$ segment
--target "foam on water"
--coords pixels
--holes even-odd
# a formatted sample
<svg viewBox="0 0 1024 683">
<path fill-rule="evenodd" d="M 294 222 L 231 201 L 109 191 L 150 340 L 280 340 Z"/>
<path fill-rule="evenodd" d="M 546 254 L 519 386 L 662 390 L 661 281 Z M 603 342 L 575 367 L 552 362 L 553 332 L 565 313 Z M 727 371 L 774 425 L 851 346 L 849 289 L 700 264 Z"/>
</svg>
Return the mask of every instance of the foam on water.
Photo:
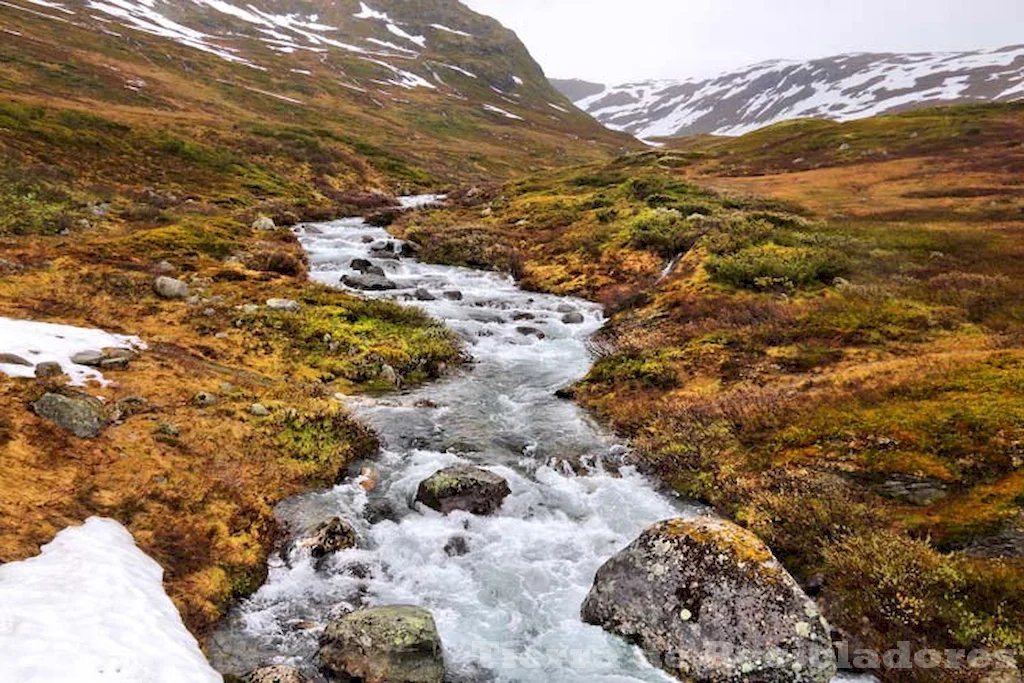
<svg viewBox="0 0 1024 683">
<path fill-rule="evenodd" d="M 603 682 L 674 681 L 650 665 L 636 648 L 580 620 L 579 611 L 597 569 L 649 525 L 665 518 L 702 514 L 701 510 L 670 495 L 627 466 L 617 467 L 626 449 L 573 404 L 556 398 L 553 392 L 587 373 L 592 361 L 585 342 L 602 324 L 601 308 L 585 301 L 525 292 L 503 275 L 386 257 L 385 244 L 401 246 L 383 230 L 353 219 L 297 228 L 317 280 L 336 287 L 356 257 L 381 266 L 398 289 L 369 296 L 390 298 L 420 306 L 462 335 L 473 358 L 472 366 L 448 379 L 383 400 L 355 399 L 349 403 L 358 416 L 380 431 L 385 450 L 373 464 L 375 486 L 367 493 L 362 476 L 328 491 L 293 498 L 279 506 L 279 517 L 300 533 L 337 514 L 354 525 L 361 539 L 360 549 L 341 552 L 316 566 L 307 549 L 295 543 L 272 559 L 267 585 L 234 611 L 208 645 L 213 663 L 224 672 L 241 673 L 272 661 L 300 666 L 317 681 L 315 654 L 319 635 L 330 618 L 362 605 L 415 604 L 431 609 L 438 624 L 452 681 Z M 414 502 L 417 485 L 440 468 L 459 463 L 484 465 L 508 479 L 512 492 L 497 515 L 483 518 L 459 512 L 445 517 Z M 466 554 L 445 551 L 456 536 L 465 542 Z M 421 206 L 438 197 L 408 199 L 404 206 Z M 563 321 L 573 311 L 583 315 L 581 325 Z M 416 289 L 425 289 L 434 300 L 418 301 Z"/>
</svg>

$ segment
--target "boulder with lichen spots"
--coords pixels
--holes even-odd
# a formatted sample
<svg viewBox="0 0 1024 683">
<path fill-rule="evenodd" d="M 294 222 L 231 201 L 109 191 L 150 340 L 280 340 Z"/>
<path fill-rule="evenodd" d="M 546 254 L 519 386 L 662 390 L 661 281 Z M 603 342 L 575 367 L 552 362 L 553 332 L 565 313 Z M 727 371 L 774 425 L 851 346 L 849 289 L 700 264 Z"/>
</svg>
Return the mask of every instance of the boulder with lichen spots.
<svg viewBox="0 0 1024 683">
<path fill-rule="evenodd" d="M 711 518 L 669 520 L 650 527 L 640 537 L 601 568 L 581 611 L 584 620 L 641 645 L 651 662 L 683 680 L 704 683 L 741 680 L 762 683 L 828 683 L 835 674 L 836 664 L 828 626 L 814 602 L 804 593 L 759 538 L 732 523 Z"/>
</svg>

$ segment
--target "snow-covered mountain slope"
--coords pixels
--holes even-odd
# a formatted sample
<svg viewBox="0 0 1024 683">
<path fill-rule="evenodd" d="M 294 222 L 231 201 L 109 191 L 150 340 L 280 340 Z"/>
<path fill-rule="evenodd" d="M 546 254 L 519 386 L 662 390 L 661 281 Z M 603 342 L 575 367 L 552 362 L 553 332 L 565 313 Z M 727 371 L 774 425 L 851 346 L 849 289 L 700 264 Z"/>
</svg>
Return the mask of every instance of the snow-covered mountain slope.
<svg viewBox="0 0 1024 683">
<path fill-rule="evenodd" d="M 206 112 L 230 123 L 257 116 L 342 124 L 347 134 L 405 157 L 398 145 L 433 137 L 434 143 L 417 145 L 449 169 L 469 166 L 447 141 L 453 138 L 479 148 L 479 142 L 499 145 L 499 154 L 480 153 L 489 160 L 504 155 L 512 157 L 505 165 L 517 169 L 525 152 L 536 160 L 555 159 L 571 145 L 585 155 L 604 144 L 630 144 L 575 108 L 547 80 L 543 72 L 513 32 L 455 0 L 1 0 L 0 5 L 0 92 L 96 108 L 94 103 L 185 114 Z"/>
<path fill-rule="evenodd" d="M 644 138 L 667 137 L 706 133 L 737 136 L 764 126 L 794 118 L 826 118 L 843 121 L 931 105 L 987 101 L 1006 101 L 1024 98 L 1024 45 L 1000 49 L 958 53 L 896 54 L 850 54 L 803 62 L 791 61 L 770 61 L 706 80 L 650 81 L 603 88 L 583 81 L 552 81 L 556 87 L 607 126 Z"/>
<path fill-rule="evenodd" d="M 434 2 L 385 0 L 324 2 L 315 0 L 260 0 L 231 3 L 227 0 L 15 0 L 3 3 L 3 14 L 25 13 L 62 23 L 88 26 L 108 36 L 129 39 L 132 31 L 169 39 L 180 44 L 258 70 L 273 70 L 289 63 L 276 57 L 294 55 L 294 60 L 319 63 L 319 70 L 293 70 L 296 75 L 340 77 L 355 86 L 376 83 L 382 89 L 436 89 L 468 79 L 486 78 L 491 86 L 512 100 L 527 79 L 536 81 L 541 70 L 524 57 L 525 50 L 494 21 L 472 12 L 453 0 Z M 443 57 L 480 56 L 483 42 L 492 50 L 507 51 L 506 72 L 475 73 L 472 68 L 446 61 Z M 341 55 L 355 57 L 363 69 L 331 69 L 331 59 Z M 8 40 L 15 40 L 17 32 L 6 30 Z"/>
</svg>

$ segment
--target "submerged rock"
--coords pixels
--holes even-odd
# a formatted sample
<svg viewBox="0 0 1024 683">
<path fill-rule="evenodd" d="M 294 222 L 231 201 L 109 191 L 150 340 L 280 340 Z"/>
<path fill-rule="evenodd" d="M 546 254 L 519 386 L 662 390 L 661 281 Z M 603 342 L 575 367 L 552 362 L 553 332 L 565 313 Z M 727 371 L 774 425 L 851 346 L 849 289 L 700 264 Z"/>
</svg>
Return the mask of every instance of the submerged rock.
<svg viewBox="0 0 1024 683">
<path fill-rule="evenodd" d="M 433 509 L 446 514 L 460 509 L 478 515 L 490 515 L 499 510 L 504 500 L 511 492 L 507 481 L 499 475 L 481 468 L 470 466 L 456 466 L 443 469 L 419 484 L 416 500 Z"/>
<path fill-rule="evenodd" d="M 251 672 L 242 679 L 243 683 L 307 683 L 307 679 L 300 673 L 296 670 L 290 667 L 279 665 L 277 666 L 270 666 L 261 668 Z"/>
<path fill-rule="evenodd" d="M 369 683 L 443 683 L 445 674 L 442 646 L 432 614 L 422 608 L 407 606 L 389 606 L 359 610 L 330 623 L 321 639 L 319 656 L 324 672 L 333 680 Z"/>
<path fill-rule="evenodd" d="M 381 275 L 367 273 L 360 275 L 343 275 L 341 282 L 347 286 L 356 289 L 367 291 L 383 291 L 396 289 L 397 285 L 386 277 Z"/>
<path fill-rule="evenodd" d="M 430 293 L 430 291 L 425 288 L 417 288 L 414 294 L 415 298 L 420 301 L 435 301 L 437 297 Z"/>
<path fill-rule="evenodd" d="M 15 354 L 9 353 L 0 353 L 0 364 L 17 365 L 25 367 L 32 367 L 33 363 Z"/>
<path fill-rule="evenodd" d="M 582 324 L 585 320 L 584 316 L 581 313 L 573 311 L 562 316 L 562 322 L 566 324 Z"/>
<path fill-rule="evenodd" d="M 654 525 L 599 570 L 592 589 L 582 608 L 582 619 L 639 644 L 651 662 L 683 680 L 704 683 L 727 681 L 754 681 L 766 683 L 828 683 L 837 671 L 828 627 L 813 601 L 807 597 L 760 539 L 736 525 L 720 520 L 704 518 L 691 520 L 671 520 Z"/>
<path fill-rule="evenodd" d="M 358 258 L 352 260 L 350 263 L 350 268 L 362 274 L 384 276 L 386 272 L 379 266 L 375 265 L 367 259 Z"/>
<path fill-rule="evenodd" d="M 462 292 L 457 290 L 443 291 L 443 295 L 445 299 L 453 301 L 461 301 L 465 298 Z"/>
<path fill-rule="evenodd" d="M 80 438 L 95 438 L 101 434 L 107 423 L 105 409 L 102 402 L 88 395 L 67 395 L 52 393 L 46 393 L 32 405 L 36 414 L 53 422 L 63 429 Z"/>
<path fill-rule="evenodd" d="M 524 336 L 534 336 L 539 339 L 545 339 L 546 337 L 545 333 L 539 329 L 534 327 L 526 326 L 520 326 L 516 328 L 518 333 Z"/>
<path fill-rule="evenodd" d="M 467 539 L 463 536 L 454 536 L 449 539 L 444 547 L 444 552 L 450 557 L 459 557 L 467 555 L 470 551 L 469 545 Z"/>
</svg>

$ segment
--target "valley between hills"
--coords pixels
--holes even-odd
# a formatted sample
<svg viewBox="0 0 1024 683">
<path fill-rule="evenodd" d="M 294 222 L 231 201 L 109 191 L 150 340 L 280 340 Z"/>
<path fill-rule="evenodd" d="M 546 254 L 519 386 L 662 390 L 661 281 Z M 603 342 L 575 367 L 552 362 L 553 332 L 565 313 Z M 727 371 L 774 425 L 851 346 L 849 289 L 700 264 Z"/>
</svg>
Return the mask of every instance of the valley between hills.
<svg viewBox="0 0 1024 683">
<path fill-rule="evenodd" d="M 1008 102 L 931 108 L 840 123 L 810 118 L 783 122 L 738 137 L 698 136 L 666 139 L 657 148 L 601 126 L 555 90 L 514 34 L 456 2 L 398 2 L 289 3 L 288 12 L 216 10 L 215 3 L 166 2 L 161 21 L 147 14 L 148 3 L 112 3 L 104 14 L 88 3 L 11 2 L 0 15 L 0 317 L 99 329 L 142 339 L 146 347 L 102 368 L 107 382 L 73 388 L 61 374 L 26 379 L 0 374 L 0 564 L 32 558 L 63 529 L 96 515 L 119 521 L 164 571 L 163 585 L 192 635 L 205 642 L 232 607 L 265 583 L 268 559 L 289 537 L 275 519 L 275 506 L 288 498 L 362 476 L 370 490 L 381 434 L 352 415 L 339 395 L 382 399 L 474 370 L 465 339 L 422 310 L 319 283 L 309 275 L 319 266 L 288 227 L 360 216 L 411 246 L 418 262 L 508 273 L 527 291 L 598 303 L 608 321 L 589 342 L 596 361 L 581 380 L 558 390 L 631 445 L 631 466 L 759 537 L 809 595 L 842 640 L 881 652 L 904 640 L 918 648 L 1024 650 L 1024 104 Z M 103 427 L 88 439 L 58 428 L 37 407 L 46 394 L 85 401 L 87 392 Z M 1021 675 L 1010 665 L 1002 672 L 931 669 L 876 674 L 893 681 L 1017 681 Z M 403 210 L 396 196 L 446 194 L 441 204 Z M 184 290 L 153 288 L 159 277 L 182 284 Z"/>
</svg>

